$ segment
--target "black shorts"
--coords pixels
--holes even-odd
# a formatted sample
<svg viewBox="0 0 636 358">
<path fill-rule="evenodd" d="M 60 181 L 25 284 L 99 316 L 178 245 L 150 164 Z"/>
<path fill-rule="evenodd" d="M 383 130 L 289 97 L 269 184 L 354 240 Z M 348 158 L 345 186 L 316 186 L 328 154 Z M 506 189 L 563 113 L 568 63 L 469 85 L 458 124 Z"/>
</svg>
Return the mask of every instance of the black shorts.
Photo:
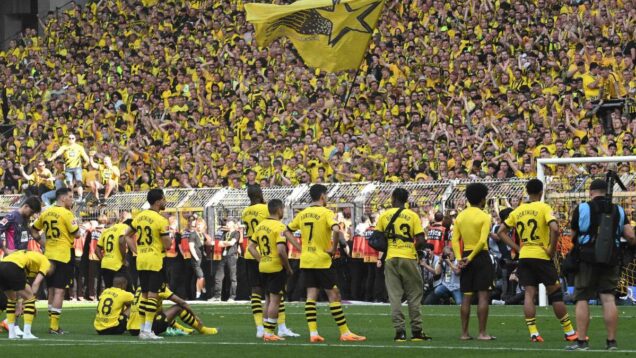
<svg viewBox="0 0 636 358">
<path fill-rule="evenodd" d="M 25 271 L 16 264 L 12 262 L 0 262 L 0 290 L 5 291 L 20 291 L 24 289 L 27 283 Z"/>
<path fill-rule="evenodd" d="M 60 262 L 55 260 L 49 260 L 54 268 L 54 271 L 52 275 L 47 277 L 46 280 L 47 287 L 52 288 L 60 289 L 64 289 L 72 284 L 72 280 L 74 275 L 74 267 L 71 262 L 67 263 Z"/>
<path fill-rule="evenodd" d="M 481 291 L 489 291 L 493 289 L 494 271 L 493 263 L 487 251 L 482 251 L 474 257 L 472 261 L 464 268 L 462 269 L 460 277 L 460 291 L 463 293 L 469 293 Z M 469 251 L 464 253 L 463 257 L 469 256 L 471 252 Z"/>
<path fill-rule="evenodd" d="M 517 269 L 517 275 L 519 279 L 519 285 L 524 286 L 537 286 L 542 283 L 546 286 L 552 286 L 559 283 L 559 277 L 556 268 L 551 260 L 547 260 L 530 258 L 524 258 L 519 260 L 519 265 Z"/>
<path fill-rule="evenodd" d="M 159 335 L 165 332 L 170 325 L 170 322 L 168 322 L 167 318 L 163 312 L 156 315 L 152 326 L 152 331 L 157 335 Z"/>
<path fill-rule="evenodd" d="M 138 270 L 141 292 L 152 292 L 157 293 L 165 282 L 166 281 L 165 276 L 163 269 L 160 271 Z"/>
<path fill-rule="evenodd" d="M 248 279 L 249 286 L 252 288 L 257 287 L 263 287 L 263 280 L 262 275 L 259 271 L 259 264 L 257 260 L 253 259 L 246 259 L 246 268 Z"/>
<path fill-rule="evenodd" d="M 336 287 L 336 280 L 337 278 L 335 269 L 332 268 L 326 269 L 301 269 L 301 276 L 306 288 L 332 289 Z"/>
<path fill-rule="evenodd" d="M 119 323 L 117 326 L 102 330 L 97 330 L 98 335 L 122 335 L 126 330 L 128 318 L 124 315 L 120 315 L 119 319 Z"/>
<path fill-rule="evenodd" d="M 262 277 L 264 285 L 263 286 L 266 294 L 284 294 L 287 280 L 287 275 L 284 269 L 282 271 L 275 273 L 261 273 Z"/>
<path fill-rule="evenodd" d="M 194 259 L 190 259 L 191 265 L 193 269 L 195 275 L 197 279 L 199 279 L 204 278 L 204 274 L 202 268 L 201 269 L 202 260 L 198 260 L 198 261 Z"/>
<path fill-rule="evenodd" d="M 119 274 L 125 276 L 130 283 L 130 279 L 127 268 L 123 265 L 118 271 L 114 271 L 109 269 L 102 268 L 101 270 L 101 274 L 104 282 L 105 288 L 109 288 L 113 286 L 114 277 Z"/>
</svg>

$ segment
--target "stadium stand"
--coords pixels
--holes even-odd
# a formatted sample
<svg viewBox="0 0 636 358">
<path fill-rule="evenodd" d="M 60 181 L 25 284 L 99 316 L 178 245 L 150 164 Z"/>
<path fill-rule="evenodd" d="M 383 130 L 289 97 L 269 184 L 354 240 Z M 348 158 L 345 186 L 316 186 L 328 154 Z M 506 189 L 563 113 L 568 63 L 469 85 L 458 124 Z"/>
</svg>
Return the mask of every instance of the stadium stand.
<svg viewBox="0 0 636 358">
<path fill-rule="evenodd" d="M 285 39 L 264 50 L 254 47 L 252 26 L 246 22 L 242 1 L 119 0 L 91 2 L 85 7 L 73 6 L 62 14 L 41 20 L 41 35 L 29 29 L 0 54 L 2 93 L 0 118 L 11 128 L 2 139 L 0 163 L 3 193 L 18 193 L 28 184 L 38 187 L 40 182 L 23 178 L 18 168 L 33 174 L 40 159 L 48 159 L 74 132 L 87 151 L 100 162 L 108 155 L 119 169 L 118 191 L 144 190 L 154 186 L 173 188 L 229 186 L 240 187 L 250 180 L 264 186 L 312 182 L 357 181 L 429 181 L 434 179 L 533 177 L 536 158 L 630 154 L 634 152 L 635 107 L 636 7 L 631 1 L 608 0 L 570 4 L 564 1 L 538 0 L 525 3 L 502 1 L 388 1 L 364 64 L 353 86 L 354 73 L 328 74 L 306 68 Z M 103 169 L 90 168 L 84 182 L 103 181 Z M 572 166 L 552 170 L 575 174 L 598 169 Z M 344 107 L 349 87 L 352 95 Z M 252 179 L 247 169 L 256 171 Z"/>
</svg>

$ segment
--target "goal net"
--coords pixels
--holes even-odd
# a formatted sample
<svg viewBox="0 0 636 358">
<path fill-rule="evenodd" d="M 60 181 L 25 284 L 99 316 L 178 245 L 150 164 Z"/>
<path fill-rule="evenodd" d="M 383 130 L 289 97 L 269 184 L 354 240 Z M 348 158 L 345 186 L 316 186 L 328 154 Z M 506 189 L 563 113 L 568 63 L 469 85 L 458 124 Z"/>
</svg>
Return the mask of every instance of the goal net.
<svg viewBox="0 0 636 358">
<path fill-rule="evenodd" d="M 592 181 L 597 178 L 604 179 L 608 170 L 612 170 L 618 173 L 627 190 L 623 190 L 616 184 L 614 188 L 614 203 L 621 205 L 625 210 L 627 221 L 634 225 L 636 217 L 636 173 L 634 169 L 636 164 L 636 155 L 627 157 L 571 158 L 539 159 L 538 164 L 537 176 L 546 183 L 545 196 L 545 201 L 552 206 L 560 224 L 562 233 L 556 257 L 558 267 L 565 256 L 572 247 L 572 233 L 570 229 L 571 214 L 578 204 L 589 200 L 589 187 Z M 636 303 L 636 262 L 635 249 L 623 243 L 621 253 L 621 272 L 618 290 L 621 298 Z M 571 294 L 573 285 L 573 277 L 566 277 Z"/>
</svg>

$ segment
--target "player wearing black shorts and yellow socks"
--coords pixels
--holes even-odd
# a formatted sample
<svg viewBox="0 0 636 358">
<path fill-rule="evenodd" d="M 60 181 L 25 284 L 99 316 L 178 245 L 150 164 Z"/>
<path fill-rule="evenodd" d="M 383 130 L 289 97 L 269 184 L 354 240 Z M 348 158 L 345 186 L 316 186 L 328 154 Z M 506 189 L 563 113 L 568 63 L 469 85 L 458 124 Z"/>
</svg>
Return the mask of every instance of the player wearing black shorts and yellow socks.
<svg viewBox="0 0 636 358">
<path fill-rule="evenodd" d="M 293 232 L 300 230 L 302 239 L 300 263 L 301 274 L 307 290 L 307 300 L 305 306 L 305 312 L 310 334 L 310 342 L 315 343 L 324 342 L 324 338 L 318 334 L 316 300 L 321 289 L 325 291 L 329 301 L 330 311 L 339 328 L 341 341 L 363 341 L 367 338 L 355 334 L 350 331 L 342 308 L 340 292 L 336 284 L 336 274 L 332 266 L 332 256 L 336 249 L 339 241 L 344 241 L 343 235 L 338 224 L 335 220 L 335 213 L 326 207 L 327 188 L 323 185 L 317 184 L 310 187 L 311 204 L 295 216 L 285 232 L 287 241 L 294 242 Z"/>
<path fill-rule="evenodd" d="M 80 236 L 80 229 L 73 214 L 70 210 L 74 205 L 73 192 L 67 188 L 61 188 L 56 191 L 56 205 L 44 211 L 34 223 L 31 231 L 32 235 L 36 240 L 40 241 L 40 231 L 43 231 L 46 239 L 45 254 L 54 268 L 53 274 L 46 279 L 48 290 L 49 316 L 50 320 L 49 333 L 58 335 L 68 333 L 61 329 L 59 324 L 61 316 L 64 297 L 66 287 L 72 282 L 73 275 L 72 250 L 75 238 Z"/>
<path fill-rule="evenodd" d="M 136 247 L 137 256 L 136 265 L 139 277 L 141 292 L 139 307 L 140 313 L 146 320 L 141 324 L 139 338 L 143 340 L 154 340 L 161 339 L 152 330 L 155 315 L 159 312 L 158 308 L 160 304 L 158 297 L 159 289 L 164 285 L 166 280 L 163 268 L 163 259 L 166 251 L 171 245 L 168 220 L 159 213 L 166 208 L 166 200 L 162 189 L 151 189 L 147 195 L 147 200 L 150 205 L 150 209 L 140 212 L 133 220 L 126 235 L 128 247 Z M 132 238 L 132 233 L 136 234 L 136 246 Z"/>
<path fill-rule="evenodd" d="M 517 272 L 520 285 L 525 287 L 524 308 L 526 323 L 530 333 L 530 339 L 534 342 L 544 342 L 539 332 L 536 323 L 536 309 L 534 301 L 537 294 L 538 284 L 545 284 L 548 295 L 548 300 L 553 307 L 554 312 L 562 327 L 566 341 L 576 341 L 578 337 L 573 327 L 563 300 L 563 295 L 557 270 L 552 260 L 556 249 L 560 233 L 558 224 L 549 205 L 541 201 L 543 194 L 543 183 L 537 179 L 531 179 L 525 186 L 530 199 L 530 203 L 523 203 L 510 214 L 498 231 L 499 236 L 505 243 L 519 252 L 520 257 Z M 521 241 L 521 248 L 509 237 L 508 232 L 512 228 L 516 229 L 517 234 Z"/>
<path fill-rule="evenodd" d="M 32 323 L 36 314 L 36 299 L 34 293 L 38 291 L 41 283 L 47 277 L 51 276 L 52 272 L 52 266 L 47 258 L 39 252 L 27 251 L 22 250 L 16 251 L 4 258 L 0 264 L 0 292 L 3 291 L 7 298 L 7 319 L 8 323 L 9 339 L 17 339 L 16 328 L 16 309 L 18 297 L 23 299 L 24 331 L 21 339 L 38 339 L 31 332 Z M 28 284 L 28 278 L 33 280 L 31 285 Z"/>
<path fill-rule="evenodd" d="M 280 304 L 286 288 L 287 276 L 293 273 L 287 257 L 287 242 L 284 233 L 286 226 L 280 221 L 284 215 L 284 206 L 282 200 L 274 199 L 268 203 L 269 217 L 260 223 L 251 237 L 248 249 L 258 262 L 264 290 L 267 295 L 264 325 L 265 331 L 263 337 L 264 341 L 278 341 L 286 339 L 275 334 L 274 330 L 278 321 Z"/>
<path fill-rule="evenodd" d="M 262 338 L 264 333 L 263 314 L 263 308 L 262 304 L 263 296 L 263 287 L 262 276 L 259 271 L 259 264 L 248 249 L 244 254 L 246 265 L 248 280 L 251 290 L 251 304 L 252 312 L 257 330 L 256 338 Z M 243 240 L 248 240 L 252 237 L 257 226 L 269 216 L 268 208 L 264 201 L 261 188 L 257 185 L 250 185 L 247 190 L 247 194 L 250 200 L 251 205 L 243 210 L 241 219 L 246 229 L 246 236 Z M 283 337 L 297 337 L 300 336 L 286 326 L 284 297 L 282 297 L 279 309 L 278 328 L 278 336 Z"/>
<path fill-rule="evenodd" d="M 151 329 L 156 335 L 167 333 L 176 334 L 169 331 L 170 328 L 181 331 L 185 334 L 191 334 L 192 330 L 182 326 L 175 321 L 177 316 L 186 324 L 197 330 L 200 334 L 209 335 L 214 335 L 218 333 L 217 328 L 208 327 L 204 326 L 202 322 L 194 313 L 186 301 L 175 294 L 168 288 L 166 284 L 162 284 L 157 293 L 158 302 L 157 313 L 154 317 Z M 145 312 L 141 310 L 142 296 L 141 287 L 135 293 L 133 303 L 130 310 L 130 316 L 128 320 L 127 328 L 132 336 L 139 336 L 141 327 L 146 323 Z M 169 300 L 177 304 L 165 310 L 163 310 L 163 300 Z"/>
</svg>

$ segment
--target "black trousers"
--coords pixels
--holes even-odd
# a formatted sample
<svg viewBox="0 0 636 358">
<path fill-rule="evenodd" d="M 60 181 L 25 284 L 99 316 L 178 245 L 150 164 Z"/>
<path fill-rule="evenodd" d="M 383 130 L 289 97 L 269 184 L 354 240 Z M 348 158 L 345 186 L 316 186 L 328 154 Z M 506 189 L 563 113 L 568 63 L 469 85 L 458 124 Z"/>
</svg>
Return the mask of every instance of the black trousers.
<svg viewBox="0 0 636 358">
<path fill-rule="evenodd" d="M 287 301 L 291 302 L 294 301 L 305 301 L 306 291 L 301 277 L 300 270 L 300 259 L 289 259 L 290 265 L 293 271 L 293 275 L 288 277 L 287 286 Z"/>
<path fill-rule="evenodd" d="M 238 259 L 236 255 L 229 255 L 223 257 L 216 268 L 215 276 L 214 297 L 220 299 L 222 294 L 223 282 L 225 278 L 226 270 L 227 268 L 230 281 L 229 299 L 236 299 L 237 281 L 237 259 Z"/>
<path fill-rule="evenodd" d="M 341 257 L 333 260 L 332 266 L 336 272 L 336 283 L 341 293 L 342 298 L 347 300 L 351 299 L 350 278 L 348 267 L 347 258 L 345 257 Z"/>
<path fill-rule="evenodd" d="M 249 300 L 251 293 L 251 288 L 248 281 L 247 272 L 247 265 L 246 261 L 243 257 L 239 257 L 237 261 L 237 300 Z"/>
<path fill-rule="evenodd" d="M 127 255 L 127 260 L 129 264 L 129 272 L 131 281 L 130 281 L 129 285 L 131 285 L 135 290 L 139 285 L 139 277 L 138 272 L 136 266 L 136 256 L 135 256 L 129 251 Z"/>
<path fill-rule="evenodd" d="M 350 297 L 352 300 L 356 300 L 360 301 L 365 300 L 365 295 L 366 281 L 367 271 L 364 263 L 362 259 L 349 259 L 348 264 L 350 274 L 351 286 L 350 290 L 351 292 Z"/>
</svg>

